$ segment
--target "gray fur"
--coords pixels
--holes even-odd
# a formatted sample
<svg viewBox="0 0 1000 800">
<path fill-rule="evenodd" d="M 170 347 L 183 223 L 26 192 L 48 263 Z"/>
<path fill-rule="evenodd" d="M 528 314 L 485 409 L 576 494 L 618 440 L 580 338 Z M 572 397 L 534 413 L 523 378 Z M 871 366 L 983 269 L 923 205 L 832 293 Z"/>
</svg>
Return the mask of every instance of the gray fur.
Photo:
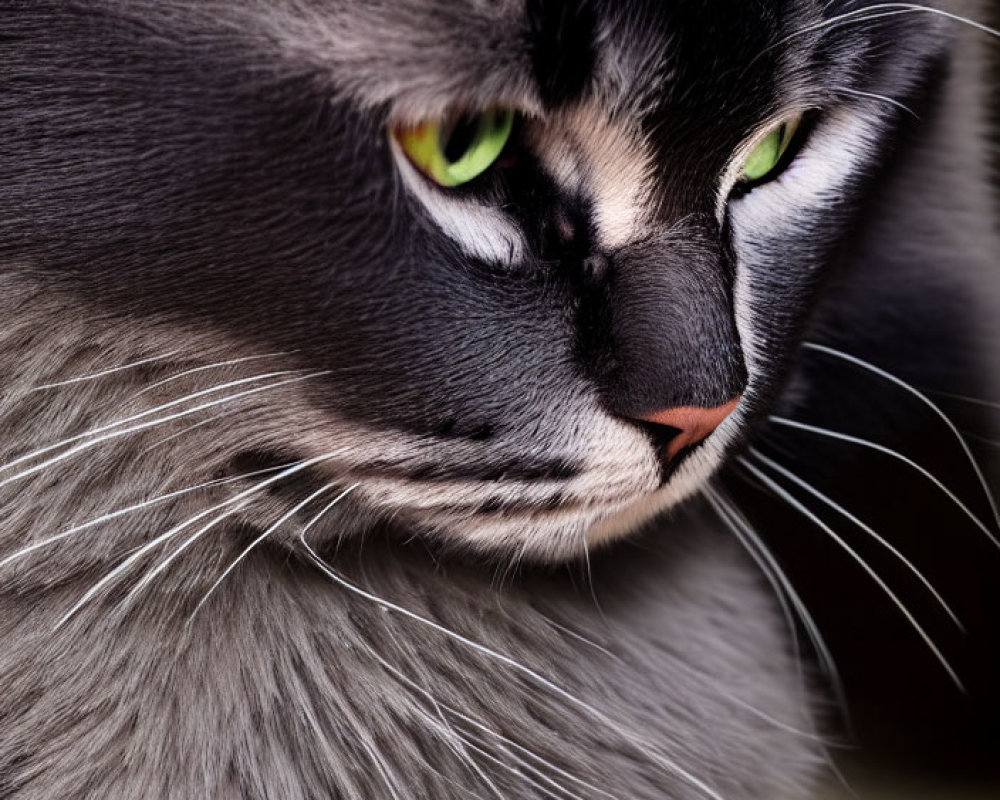
<svg viewBox="0 0 1000 800">
<path fill-rule="evenodd" d="M 129 604 L 124 592 L 177 545 L 138 563 L 128 581 L 101 594 L 57 630 L 55 625 L 89 588 L 140 543 L 248 485 L 219 485 L 89 529 L 3 566 L 7 591 L 0 598 L 4 724 L 0 733 L 0 796 L 21 798 L 178 798 L 449 797 L 463 787 L 484 794 L 484 774 L 508 797 L 546 796 L 516 771 L 553 790 L 537 772 L 581 797 L 623 797 L 705 797 L 666 765 L 671 761 L 725 797 L 796 797 L 802 780 L 819 765 L 816 735 L 779 618 L 755 574 L 703 516 L 687 514 L 671 522 L 670 536 L 619 553 L 594 572 L 600 603 L 562 574 L 546 574 L 497 586 L 493 569 L 436 563 L 425 552 L 376 540 L 339 553 L 334 567 L 357 584 L 525 666 L 518 669 L 331 583 L 307 559 L 290 561 L 283 547 L 259 547 L 192 618 L 197 603 L 247 541 L 238 530 L 198 542 Z M 113 510 L 220 476 L 215 466 L 253 440 L 267 442 L 265 414 L 282 430 L 295 423 L 295 398 L 279 391 L 228 409 L 226 418 L 164 442 L 176 425 L 156 426 L 106 443 L 4 488 L 4 554 Z M 181 355 L 102 378 L 34 391 L 55 378 L 88 375 L 107 362 L 131 364 L 182 341 L 136 322 L 129 342 L 114 339 L 119 320 L 89 319 L 79 305 L 10 287 L 8 307 L 68 323 L 49 329 L 30 322 L 4 330 L 4 373 L 24 377 L 6 392 L 4 419 L 17 420 L 20 434 L 4 463 L 53 439 L 97 426 L 113 412 L 138 414 L 166 399 L 141 389 L 191 366 Z M 240 515 L 261 526 L 285 509 L 269 498 Z M 227 380 L 268 371 L 266 359 L 224 369 Z M 595 710 L 575 705 L 524 670 L 528 668 Z M 191 376 L 210 386 L 223 380 L 209 370 Z M 201 363 L 211 363 L 211 341 L 200 337 Z M 465 746 L 455 729 L 486 752 L 485 756 Z M 341 527 L 327 520 L 319 541 Z M 724 726 L 693 724 L 696 719 L 727 720 Z M 289 525 L 274 540 L 295 540 Z M 220 355 L 243 355 L 228 344 Z"/>
<path fill-rule="evenodd" d="M 850 212 L 865 205 L 901 125 L 897 107 L 852 98 L 840 111 L 865 123 L 856 173 L 777 225 L 750 222 L 723 248 L 715 193 L 694 162 L 655 142 L 683 122 L 639 123 L 669 107 L 724 119 L 700 153 L 706 174 L 723 174 L 732 150 L 784 102 L 834 103 L 808 81 L 818 33 L 789 50 L 756 86 L 771 105 L 751 115 L 718 75 L 678 62 L 652 5 L 637 3 L 617 16 L 599 3 L 572 3 L 582 20 L 596 8 L 592 85 L 562 87 L 537 81 L 536 23 L 520 3 L 98 2 L 57 4 L 0 3 L 0 16 L 22 23 L 5 39 L 18 80 L 0 81 L 0 163 L 10 177 L 0 219 L 0 799 L 167 798 L 639 798 L 801 799 L 824 768 L 823 703 L 762 577 L 697 500 L 665 517 L 654 513 L 697 491 L 770 410 L 809 406 L 796 346 L 807 331 L 835 342 L 846 327 L 903 355 L 913 332 L 968 314 L 972 329 L 941 344 L 988 360 L 997 237 L 982 167 L 980 56 L 969 35 L 932 18 L 901 22 L 906 40 L 870 74 L 846 58 L 886 31 L 850 32 L 834 46 L 835 78 L 905 99 L 928 91 L 939 112 L 913 128 L 862 236 Z M 646 129 L 635 158 L 668 162 L 682 178 L 672 185 L 657 172 L 634 198 L 642 224 L 619 226 L 616 256 L 633 281 L 594 302 L 638 311 L 608 323 L 608 338 L 635 344 L 638 366 L 602 373 L 577 338 L 579 298 L 552 276 L 576 257 L 543 251 L 522 214 L 524 248 L 504 264 L 481 263 L 429 206 L 430 188 L 408 189 L 385 137 L 386 122 L 432 115 L 462 104 L 516 104 L 536 141 L 577 140 L 572 160 L 549 148 L 546 191 L 580 215 L 621 187 L 588 188 L 577 173 L 602 147 L 566 126 L 599 108 L 621 141 Z M 680 406 L 689 395 L 708 406 L 742 380 L 748 401 L 674 476 L 661 477 L 654 442 L 616 411 L 661 392 L 668 372 Z M 679 331 L 677 348 L 648 329 L 675 283 L 642 278 L 668 254 L 710 278 L 719 322 Z M 822 19 L 821 3 L 786 2 L 774 38 Z M 320 487 L 330 488 L 245 556 L 217 588 L 217 578 L 269 527 Z M 499 203 L 489 195 L 446 199 L 452 214 Z M 352 490 L 310 529 L 307 549 L 298 531 L 345 488 Z M 690 218 L 701 226 L 689 253 L 672 239 Z M 953 69 L 932 93 L 929 63 L 941 57 Z M 670 325 L 701 317 L 681 299 L 671 306 Z M 110 43 L 80 56 L 91 23 Z M 312 465 L 254 494 L 283 465 Z M 672 86 L 706 73 L 694 100 Z M 648 379 L 651 351 L 675 368 Z M 635 533 L 592 559 L 588 546 Z M 572 565 L 517 568 L 524 558 Z M 896 326 L 878 318 L 887 307 L 905 321 Z M 65 53 L 38 34 L 50 25 Z M 527 4 L 543 18 L 553 4 Z"/>
</svg>

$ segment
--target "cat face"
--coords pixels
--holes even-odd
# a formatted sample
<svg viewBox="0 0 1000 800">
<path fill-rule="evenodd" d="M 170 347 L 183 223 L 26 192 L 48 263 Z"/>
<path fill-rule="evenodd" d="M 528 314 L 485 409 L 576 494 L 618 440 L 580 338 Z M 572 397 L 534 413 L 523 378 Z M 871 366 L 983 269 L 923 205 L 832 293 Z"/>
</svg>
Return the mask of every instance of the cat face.
<svg viewBox="0 0 1000 800">
<path fill-rule="evenodd" d="M 189 374 L 153 394 L 161 405 L 220 384 L 210 365 L 247 358 L 230 383 L 267 375 L 281 390 L 231 399 L 225 421 L 176 438 L 149 458 L 197 466 L 205 476 L 247 457 L 308 462 L 297 477 L 354 488 L 335 527 L 343 535 L 392 519 L 440 541 L 506 555 L 562 559 L 625 532 L 701 487 L 777 395 L 797 336 L 870 167 L 877 163 L 896 111 L 928 64 L 939 25 L 917 14 L 886 28 L 830 23 L 861 8 L 851 2 L 494 2 L 253 2 L 234 3 L 36 3 L 14 15 L 12 68 L 2 91 L 5 192 L 0 204 L 0 257 L 14 281 L 57 309 L 56 297 L 88 308 L 93 325 L 128 316 L 135 342 L 116 344 L 119 360 L 155 358 L 158 380 Z M 400 132 L 498 113 L 510 122 L 501 147 L 483 171 L 455 186 L 442 186 L 406 150 Z M 98 364 L 52 332 L 53 382 Z M 793 128 L 760 172 L 761 151 Z"/>
</svg>

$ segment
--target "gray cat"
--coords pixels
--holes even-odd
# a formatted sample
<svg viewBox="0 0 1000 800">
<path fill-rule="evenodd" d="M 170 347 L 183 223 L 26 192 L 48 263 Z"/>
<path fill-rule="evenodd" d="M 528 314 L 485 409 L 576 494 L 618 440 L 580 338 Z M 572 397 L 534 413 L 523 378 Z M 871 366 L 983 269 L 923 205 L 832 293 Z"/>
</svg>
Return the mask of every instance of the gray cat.
<svg viewBox="0 0 1000 800">
<path fill-rule="evenodd" d="M 988 372 L 998 239 L 984 165 L 981 9 L 974 4 L 715 0 L 500 0 L 3 0 L 0 48 L 0 798 L 78 798 L 802 798 L 825 768 L 824 707 L 810 668 L 800 664 L 776 599 L 737 539 L 770 571 L 771 558 L 713 475 L 729 464 L 780 494 L 787 485 L 757 446 L 801 407 L 838 410 L 837 394 L 817 398 L 804 361 L 858 355 L 924 386 L 966 391 Z M 985 528 L 980 498 L 963 508 Z"/>
</svg>

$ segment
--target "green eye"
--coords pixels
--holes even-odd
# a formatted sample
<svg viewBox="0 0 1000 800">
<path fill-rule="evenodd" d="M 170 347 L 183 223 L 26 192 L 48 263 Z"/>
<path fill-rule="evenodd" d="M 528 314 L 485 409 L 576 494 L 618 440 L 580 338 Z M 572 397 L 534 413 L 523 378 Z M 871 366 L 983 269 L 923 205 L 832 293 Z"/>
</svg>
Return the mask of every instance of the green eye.
<svg viewBox="0 0 1000 800">
<path fill-rule="evenodd" d="M 753 182 L 766 178 L 779 164 L 795 137 L 801 122 L 801 116 L 797 115 L 783 121 L 772 129 L 754 148 L 744 162 L 741 172 L 743 180 Z"/>
<path fill-rule="evenodd" d="M 426 175 L 441 186 L 454 187 L 472 180 L 494 164 L 509 139 L 513 124 L 514 112 L 509 109 L 494 109 L 475 114 L 464 114 L 446 122 L 426 122 L 414 127 L 396 127 L 391 133 L 411 162 Z"/>
</svg>

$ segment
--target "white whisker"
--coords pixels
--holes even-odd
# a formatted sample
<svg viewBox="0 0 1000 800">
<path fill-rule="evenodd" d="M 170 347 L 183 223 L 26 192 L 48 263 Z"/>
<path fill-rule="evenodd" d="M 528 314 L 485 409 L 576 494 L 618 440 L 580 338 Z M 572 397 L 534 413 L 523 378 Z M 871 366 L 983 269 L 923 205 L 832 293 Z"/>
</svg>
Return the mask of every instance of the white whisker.
<svg viewBox="0 0 1000 800">
<path fill-rule="evenodd" d="M 833 90 L 837 92 L 863 98 L 877 100 L 893 106 L 911 115 L 916 119 L 919 119 L 918 115 L 905 104 L 893 98 L 877 93 L 864 91 L 842 86 L 838 86 Z"/>
<path fill-rule="evenodd" d="M 117 367 L 86 375 L 71 378 L 34 387 L 28 391 L 34 392 L 95 380 L 110 375 L 136 368 L 144 365 L 170 359 L 181 351 L 175 350 L 164 354 L 139 360 Z"/>
<path fill-rule="evenodd" d="M 877 10 L 886 4 L 876 5 L 858 9 L 828 18 L 821 21 L 804 26 L 794 31 L 770 46 L 770 49 L 786 44 L 793 39 L 812 32 L 820 31 L 824 33 L 852 24 L 861 24 L 913 13 L 912 9 L 899 9 L 884 11 Z"/>
<path fill-rule="evenodd" d="M 139 451 L 139 456 L 144 455 L 196 429 L 212 423 L 221 419 L 227 418 L 230 414 L 230 410 L 225 410 L 183 428 L 177 432 L 161 438 Z"/>
<path fill-rule="evenodd" d="M 825 345 L 815 343 L 805 342 L 802 347 L 841 359 L 858 367 L 869 371 L 903 389 L 919 400 L 944 422 L 961 447 L 979 482 L 990 506 L 998 530 L 1000 530 L 1000 512 L 983 473 L 964 438 L 950 419 L 931 399 L 911 385 L 889 372 L 857 357 Z"/>
<path fill-rule="evenodd" d="M 624 736 L 636 746 L 640 744 L 623 728 L 600 711 L 533 670 L 508 656 L 493 650 L 446 627 L 357 586 L 340 575 L 324 562 L 307 542 L 304 536 L 300 536 L 300 542 L 315 564 L 326 576 L 343 588 L 381 607 L 399 614 L 419 623 L 497 662 L 505 665 L 521 673 L 552 693 L 585 712 L 620 735 Z M 667 771 L 675 775 L 714 800 L 723 800 L 722 796 L 703 781 L 661 754 L 644 747 L 643 753 Z"/>
<path fill-rule="evenodd" d="M 233 510 L 218 517 L 190 537 L 159 565 L 135 585 L 123 602 L 127 603 L 157 576 L 168 567 L 170 563 L 214 525 L 245 507 L 247 503 L 242 501 Z M 247 548 L 236 559 L 224 572 L 208 591 L 191 615 L 193 617 L 207 597 L 249 552 L 261 541 L 273 532 L 315 497 L 332 488 L 334 484 L 329 484 L 316 492 L 284 514 Z M 270 479 L 254 486 L 227 502 L 236 502 L 241 495 L 248 498 L 275 482 L 301 469 L 301 465 L 296 464 Z M 324 512 L 359 485 L 355 484 L 326 508 Z"/>
<path fill-rule="evenodd" d="M 510 748 L 514 748 L 537 763 L 564 778 L 611 800 L 617 800 L 616 796 L 558 767 L 531 750 L 494 730 L 482 723 L 452 708 L 444 707 L 453 715 L 505 745 L 505 751 L 510 753 Z M 523 758 L 518 758 L 519 762 L 568 795 L 576 797 L 550 777 L 545 777 L 538 768 L 527 764 Z"/>
<path fill-rule="evenodd" d="M 900 611 L 932 652 L 960 691 L 965 693 L 965 689 L 956 672 L 930 637 L 905 605 L 874 570 L 829 526 L 807 508 L 786 490 L 746 459 L 738 456 L 737 461 L 768 488 L 821 529 L 851 557 L 872 579 Z"/>
<path fill-rule="evenodd" d="M 418 706 L 417 710 L 426 722 L 459 758 L 466 765 L 476 774 L 497 800 L 507 800 L 505 796 L 482 768 L 468 752 L 468 740 L 459 734 L 451 724 L 438 712 L 438 719 L 424 709 Z"/>
<path fill-rule="evenodd" d="M 233 504 L 233 500 L 228 500 L 210 509 L 211 512 L 222 508 L 227 508 L 197 530 L 172 552 L 159 564 L 140 579 L 128 593 L 120 605 L 122 609 L 127 608 L 144 587 L 148 585 L 160 574 L 168 568 L 171 563 L 200 538 L 220 523 L 242 511 L 249 503 L 249 499 Z M 173 533 L 178 533 L 182 528 L 173 529 Z M 256 486 L 253 491 L 261 491 Z M 138 555 L 142 551 L 137 551 Z"/>
<path fill-rule="evenodd" d="M 355 728 L 362 747 L 368 755 L 374 767 L 394 800 L 403 800 L 399 793 L 400 789 L 398 779 L 391 767 L 380 755 L 374 743 L 369 736 L 364 735 L 356 723 Z"/>
<path fill-rule="evenodd" d="M 146 553 L 168 540 L 183 530 L 220 509 L 235 505 L 272 484 L 286 477 L 323 461 L 332 458 L 335 454 L 327 453 L 295 464 L 266 480 L 210 508 L 201 511 L 156 537 L 131 555 L 88 590 L 80 599 L 56 624 L 54 630 L 58 629 L 64 624 L 98 592 L 126 570 Z M 177 551 L 155 570 L 154 574 L 160 572 L 177 555 Z M 218 517 L 198 533 L 202 533 L 217 522 Z M 196 537 L 192 537 L 181 548 L 185 547 Z"/>
<path fill-rule="evenodd" d="M 287 677 L 294 690 L 289 694 L 298 700 L 299 707 L 327 759 L 333 764 L 339 764 L 345 755 L 331 744 L 311 705 L 311 691 L 303 683 L 300 675 L 293 671 Z M 378 770 L 378 759 L 372 738 L 359 723 L 357 716 L 349 711 L 349 706 L 340 706 L 339 710 L 353 725 L 359 739 L 363 740 L 362 747 Z M 358 798 L 359 793 L 342 786 L 344 797 Z M 392 792 L 393 784 L 383 772 L 380 776 Z M 357 790 L 357 783 L 352 787 Z"/>
<path fill-rule="evenodd" d="M 172 527 L 143 546 L 138 549 L 91 587 L 63 617 L 57 622 L 52 630 L 57 630 L 66 622 L 101 589 L 110 583 L 148 552 L 158 546 L 189 526 L 220 509 L 230 507 L 233 501 L 230 499 L 202 511 L 181 523 Z M 218 520 L 214 520 L 201 530 L 209 529 Z"/>
<path fill-rule="evenodd" d="M 74 442 L 91 437 L 149 416 L 192 400 L 198 397 L 217 392 L 221 390 L 269 378 L 290 374 L 301 373 L 301 370 L 296 371 L 287 370 L 274 373 L 269 373 L 242 379 L 195 392 L 180 398 L 119 420 L 92 428 L 18 457 L 0 466 L 0 472 L 5 471 L 19 464 Z"/>
<path fill-rule="evenodd" d="M 973 440 L 990 447 L 1000 447 L 1000 440 L 990 438 L 973 433 L 966 430 L 964 434 L 966 438 Z"/>
<path fill-rule="evenodd" d="M 579 796 L 562 789 L 562 794 L 554 794 L 552 790 L 546 788 L 516 767 L 505 762 L 467 739 L 463 738 L 465 745 L 483 757 L 516 776 L 525 783 L 533 787 L 540 792 L 553 800 L 564 800 L 569 797 L 573 800 L 584 800 Z M 524 764 L 518 759 L 519 763 Z"/>
<path fill-rule="evenodd" d="M 223 581 L 252 550 L 276 530 L 316 498 L 333 488 L 337 485 L 332 483 L 315 491 L 284 514 L 248 545 L 229 565 L 207 591 L 190 615 L 189 621 L 195 616 L 210 596 Z M 342 492 L 322 510 L 323 515 L 360 485 L 356 483 Z M 318 517 L 317 516 L 307 525 L 306 531 Z"/>
<path fill-rule="evenodd" d="M 587 587 L 594 606 L 603 621 L 607 623 L 603 610 L 597 596 L 596 587 L 593 578 L 592 566 L 586 532 L 585 530 L 582 536 L 582 546 L 586 575 Z"/>
<path fill-rule="evenodd" d="M 771 586 L 784 612 L 796 652 L 796 663 L 800 661 L 798 640 L 794 618 L 788 605 L 790 601 L 813 646 L 820 664 L 830 683 L 842 714 L 847 720 L 846 692 L 833 656 L 810 612 L 771 552 L 743 514 L 731 503 L 727 502 L 716 489 L 707 485 L 702 491 L 715 511 L 755 562 Z M 800 679 L 804 684 L 804 677 L 800 674 Z"/>
<path fill-rule="evenodd" d="M 427 697 L 436 710 L 439 722 L 426 710 L 418 706 L 416 709 L 429 725 L 437 729 L 442 738 L 446 740 L 451 748 L 481 779 L 499 800 L 505 800 L 506 797 L 489 777 L 468 753 L 470 749 L 542 792 L 547 796 L 556 800 L 565 800 L 566 796 L 573 800 L 584 800 L 573 794 L 517 757 L 513 756 L 518 762 L 561 791 L 561 795 L 555 795 L 510 765 L 497 758 L 470 740 L 470 731 L 458 729 L 445 718 L 439 705 L 432 695 L 391 667 L 384 660 L 378 659 L 399 678 Z M 512 756 L 509 750 L 503 748 L 505 755 Z M 476 740 L 481 744 L 486 744 L 477 736 Z"/>
<path fill-rule="evenodd" d="M 921 12 L 936 15 L 954 22 L 958 22 L 993 37 L 1000 38 L 1000 31 L 970 18 L 940 9 L 913 3 L 883 3 L 867 7 L 868 11 L 882 8 L 889 9 L 897 8 L 906 11 L 917 13 Z"/>
<path fill-rule="evenodd" d="M 842 506 L 785 467 L 764 455 L 754 448 L 748 450 L 755 458 L 786 478 L 846 518 L 862 530 L 887 550 L 915 576 L 933 596 L 941 607 L 961 631 L 965 632 L 965 628 L 955 613 L 930 582 L 905 555 L 872 528 Z"/>
<path fill-rule="evenodd" d="M 554 620 L 538 611 L 541 617 L 551 626 L 562 633 L 600 652 L 609 658 L 620 662 L 621 658 L 617 655 L 607 648 L 588 638 L 582 634 L 558 623 Z"/>
<path fill-rule="evenodd" d="M 542 766 L 579 785 L 612 800 L 618 800 L 615 796 L 574 775 L 563 770 L 529 749 L 503 735 L 481 722 L 436 699 L 430 691 L 407 676 L 369 647 L 366 647 L 370 654 L 389 672 L 400 681 L 428 699 L 440 713 L 442 709 L 508 746 L 516 749 Z M 539 774 L 537 768 L 529 767 L 534 773 Z M 558 787 L 564 792 L 569 793 L 564 787 Z M 550 777 L 545 779 L 551 781 Z"/>
<path fill-rule="evenodd" d="M 918 13 L 930 13 L 969 26 L 985 34 L 1000 38 L 1000 31 L 984 24 L 963 16 L 939 9 L 912 3 L 881 3 L 856 9 L 809 24 L 795 30 L 763 48 L 751 63 L 762 57 L 769 52 L 787 45 L 790 41 L 813 32 L 820 32 L 824 35 L 836 29 L 852 25 L 860 25 L 890 18 Z"/>
<path fill-rule="evenodd" d="M 272 353 L 268 353 L 231 359 L 184 370 L 180 372 L 155 382 L 141 389 L 132 397 L 137 397 L 184 377 L 206 371 L 264 359 L 279 357 L 289 355 L 296 351 L 279 351 Z"/>
<path fill-rule="evenodd" d="M 31 544 L 0 560 L 0 568 L 30 553 L 58 542 L 72 535 L 125 515 L 139 511 L 199 490 L 242 480 L 282 469 L 284 466 L 277 466 L 225 478 L 216 479 L 170 492 L 150 499 L 103 515 L 72 527 L 55 535 Z"/>
<path fill-rule="evenodd" d="M 932 7 L 913 3 L 892 2 L 874 4 L 843 13 L 798 29 L 770 47 L 779 46 L 796 37 L 813 31 L 830 29 L 844 22 L 855 22 L 862 23 L 895 16 L 916 13 L 928 13 L 967 25 L 988 35 L 1000 38 L 1000 31 L 964 16 Z"/>
<path fill-rule="evenodd" d="M 142 430 L 154 427 L 198 412 L 205 409 L 215 407 L 240 398 L 321 376 L 325 373 L 311 373 L 240 392 L 162 417 L 147 421 L 123 430 L 112 430 L 95 438 L 78 444 L 59 454 L 0 481 L 0 487 L 24 478 L 100 444 Z M 0 468 L 0 472 L 17 463 L 40 453 L 54 449 L 67 441 L 83 438 L 90 434 L 83 434 L 64 441 L 18 459 Z M 137 416 L 147 416 L 149 412 L 145 412 Z M 168 405 L 176 405 L 175 401 Z"/>
<path fill-rule="evenodd" d="M 453 751 L 480 779 L 494 795 L 499 800 L 505 800 L 504 795 L 475 759 L 468 753 L 467 740 L 460 734 L 443 713 L 441 705 L 432 693 L 422 688 L 415 682 L 406 677 L 401 671 L 396 669 L 370 647 L 366 648 L 382 665 L 382 666 L 404 684 L 416 689 L 419 693 L 424 695 L 433 707 L 437 717 L 440 721 L 440 725 L 436 724 L 429 714 L 425 717 L 429 723 L 443 733 L 443 737 Z"/>
<path fill-rule="evenodd" d="M 770 416 L 769 420 L 776 424 L 800 430 L 829 438 L 854 444 L 880 452 L 900 461 L 918 472 L 929 480 L 949 498 L 988 537 L 993 544 L 1000 548 L 1000 542 L 979 518 L 949 489 L 937 478 L 927 470 L 906 456 L 880 444 L 861 438 L 777 416 Z"/>
<path fill-rule="evenodd" d="M 483 782 L 492 793 L 500 800 L 505 800 L 504 795 L 474 759 L 467 752 L 468 742 L 447 719 L 442 710 L 442 705 L 433 694 L 391 664 L 371 647 L 365 645 L 364 649 L 388 672 L 399 682 L 423 695 L 433 707 L 440 722 L 439 726 L 431 716 L 421 709 L 429 723 L 438 729 L 453 751 Z"/>
<path fill-rule="evenodd" d="M 983 399 L 966 395 L 937 390 L 935 390 L 930 393 L 954 400 L 958 400 L 967 403 L 994 409 L 1000 409 L 1000 402 Z"/>
</svg>

